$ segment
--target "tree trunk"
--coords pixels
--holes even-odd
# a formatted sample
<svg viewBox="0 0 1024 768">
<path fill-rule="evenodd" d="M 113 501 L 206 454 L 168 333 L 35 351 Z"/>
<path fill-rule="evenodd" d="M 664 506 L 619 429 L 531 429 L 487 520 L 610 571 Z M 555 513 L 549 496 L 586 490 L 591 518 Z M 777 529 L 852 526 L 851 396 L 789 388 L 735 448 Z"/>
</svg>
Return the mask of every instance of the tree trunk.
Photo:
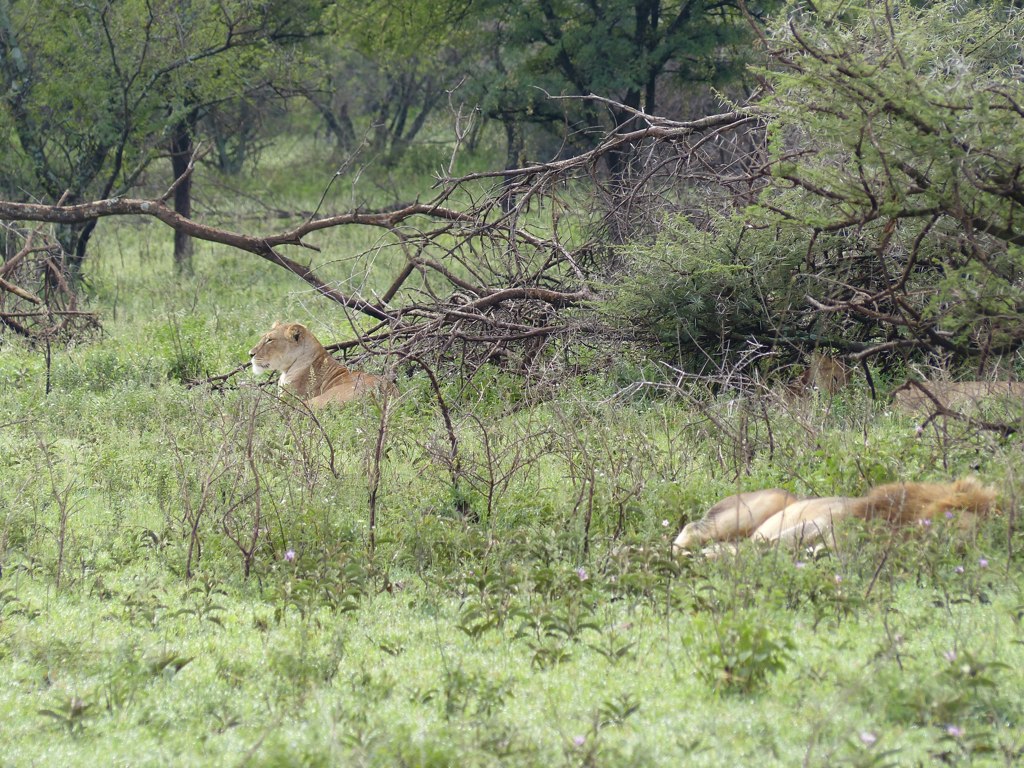
<svg viewBox="0 0 1024 768">
<path fill-rule="evenodd" d="M 170 156 L 173 176 L 177 183 L 174 193 L 174 211 L 185 218 L 191 218 L 191 174 L 186 175 L 193 151 L 192 132 L 195 115 L 190 113 L 189 119 L 180 121 L 175 127 L 172 135 Z M 174 235 L 174 263 L 177 274 L 192 274 L 193 270 L 192 256 L 193 246 L 191 237 L 183 231 L 176 229 Z"/>
<path fill-rule="evenodd" d="M 505 170 L 510 170 L 521 167 L 524 163 L 525 142 L 522 123 L 517 114 L 510 112 L 502 116 L 506 135 L 507 147 Z M 502 198 L 502 210 L 509 211 L 515 204 L 515 196 L 506 190 Z M 512 184 L 514 177 L 505 177 L 504 184 L 507 188 Z"/>
<path fill-rule="evenodd" d="M 319 99 L 315 93 L 307 93 L 306 98 L 316 109 L 322 118 L 329 134 L 333 139 L 336 151 L 339 157 L 343 156 L 353 148 L 356 142 L 355 128 L 349 115 L 347 102 L 340 104 L 336 112 L 332 107 L 331 102 Z"/>
</svg>

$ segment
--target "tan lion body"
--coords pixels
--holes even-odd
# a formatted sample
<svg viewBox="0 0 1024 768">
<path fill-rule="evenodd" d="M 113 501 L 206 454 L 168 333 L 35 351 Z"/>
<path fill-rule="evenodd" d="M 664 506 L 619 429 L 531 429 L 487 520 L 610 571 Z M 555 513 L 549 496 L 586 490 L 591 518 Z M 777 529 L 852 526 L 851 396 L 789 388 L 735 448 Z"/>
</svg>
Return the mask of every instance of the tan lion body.
<svg viewBox="0 0 1024 768">
<path fill-rule="evenodd" d="M 804 372 L 791 383 L 789 388 L 792 393 L 798 395 L 816 390 L 831 395 L 835 395 L 847 387 L 850 381 L 850 370 L 838 359 L 830 355 L 815 351 L 810 357 Z"/>
<path fill-rule="evenodd" d="M 677 552 L 710 541 L 724 541 L 747 537 L 765 521 L 795 501 L 799 498 L 782 489 L 772 488 L 732 495 L 716 503 L 701 520 L 686 525 L 673 544 L 673 550 Z"/>
<path fill-rule="evenodd" d="M 830 538 L 834 521 L 847 517 L 851 514 L 853 498 L 845 497 L 825 497 L 802 500 L 788 506 L 768 519 L 752 533 L 750 538 L 759 541 L 791 541 L 796 542 L 813 541 L 823 537 Z"/>
<path fill-rule="evenodd" d="M 864 497 L 830 497 L 799 500 L 781 489 L 769 489 L 730 496 L 715 504 L 701 520 L 688 524 L 673 543 L 675 553 L 706 542 L 722 542 L 744 537 L 763 542 L 811 543 L 823 539 L 832 544 L 833 523 L 849 516 L 866 520 L 881 519 L 895 525 L 906 524 L 958 512 L 960 524 L 966 527 L 977 518 L 994 513 L 996 506 L 996 491 L 973 478 L 964 478 L 951 483 L 894 483 L 875 487 Z M 793 499 L 771 511 L 771 507 L 784 498 L 783 494 Z M 748 527 L 760 514 L 764 514 L 756 525 Z"/>
<path fill-rule="evenodd" d="M 297 323 L 282 324 L 275 322 L 271 330 L 263 336 L 258 344 L 249 351 L 253 373 L 260 374 L 269 370 L 280 371 L 279 389 L 294 394 L 311 407 L 315 408 L 334 403 L 346 403 L 368 395 L 392 396 L 398 393 L 393 384 L 380 376 L 347 368 L 332 357 L 318 340 L 304 325 Z"/>
<path fill-rule="evenodd" d="M 1024 382 L 1014 381 L 961 381 L 957 382 L 945 381 L 908 381 L 894 391 L 892 396 L 894 404 L 905 411 L 918 412 L 930 412 L 939 407 L 954 411 L 972 410 L 982 405 L 1004 401 L 1019 402 L 1024 396 Z"/>
</svg>

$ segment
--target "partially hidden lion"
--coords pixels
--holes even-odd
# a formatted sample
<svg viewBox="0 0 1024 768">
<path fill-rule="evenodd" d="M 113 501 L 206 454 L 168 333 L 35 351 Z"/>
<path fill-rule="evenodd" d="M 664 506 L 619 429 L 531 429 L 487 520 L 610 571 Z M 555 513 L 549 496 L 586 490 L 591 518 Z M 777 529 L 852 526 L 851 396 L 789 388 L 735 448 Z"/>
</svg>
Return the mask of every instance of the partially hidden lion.
<svg viewBox="0 0 1024 768">
<path fill-rule="evenodd" d="M 763 522 L 794 502 L 798 501 L 798 497 L 782 489 L 772 488 L 731 495 L 721 500 L 711 507 L 702 519 L 692 522 L 685 526 L 673 544 L 674 551 L 684 550 L 709 542 L 720 542 L 749 537 Z"/>
<path fill-rule="evenodd" d="M 249 352 L 253 372 L 257 375 L 271 370 L 281 372 L 278 382 L 279 390 L 290 392 L 314 408 L 336 403 L 346 403 L 368 395 L 386 397 L 397 395 L 397 387 L 383 377 L 350 369 L 333 358 L 308 328 L 299 323 L 283 323 L 275 322 L 272 327 Z"/>
<path fill-rule="evenodd" d="M 851 376 L 850 371 L 841 360 L 831 355 L 816 351 L 810 355 L 803 373 L 791 382 L 787 389 L 791 395 L 801 395 L 814 391 L 835 395 L 844 389 L 849 385 Z"/>
<path fill-rule="evenodd" d="M 880 519 L 894 525 L 930 520 L 947 512 L 956 515 L 961 526 L 968 527 L 978 518 L 991 514 L 996 508 L 996 491 L 973 478 L 963 478 L 951 483 L 893 483 L 875 487 L 864 497 L 833 497 L 802 499 L 776 488 L 743 493 L 728 497 L 715 504 L 702 519 L 686 525 L 673 544 L 673 551 L 677 553 L 688 551 L 697 545 L 713 544 L 706 552 L 713 554 L 717 544 L 746 538 L 761 542 L 811 544 L 822 540 L 834 544 L 834 523 L 848 517 L 870 520 Z"/>
<path fill-rule="evenodd" d="M 911 412 L 928 413 L 943 409 L 958 412 L 974 411 L 986 404 L 1004 402 L 1018 405 L 1024 397 L 1024 382 L 1016 381 L 923 381 L 909 380 L 892 391 L 892 402 L 902 410 Z"/>
</svg>

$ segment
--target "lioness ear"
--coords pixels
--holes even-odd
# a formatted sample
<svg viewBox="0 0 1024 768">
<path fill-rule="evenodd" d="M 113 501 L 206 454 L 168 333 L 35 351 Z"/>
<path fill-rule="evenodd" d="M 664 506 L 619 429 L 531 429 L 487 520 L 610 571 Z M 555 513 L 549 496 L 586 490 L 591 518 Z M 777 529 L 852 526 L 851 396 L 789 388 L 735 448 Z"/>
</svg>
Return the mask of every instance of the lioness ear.
<svg viewBox="0 0 1024 768">
<path fill-rule="evenodd" d="M 272 328 L 273 329 L 278 327 L 282 324 L 277 320 L 276 319 L 273 323 Z"/>
<path fill-rule="evenodd" d="M 297 341 L 300 339 L 302 328 L 301 326 L 296 324 L 292 326 L 290 334 L 293 340 Z"/>
</svg>

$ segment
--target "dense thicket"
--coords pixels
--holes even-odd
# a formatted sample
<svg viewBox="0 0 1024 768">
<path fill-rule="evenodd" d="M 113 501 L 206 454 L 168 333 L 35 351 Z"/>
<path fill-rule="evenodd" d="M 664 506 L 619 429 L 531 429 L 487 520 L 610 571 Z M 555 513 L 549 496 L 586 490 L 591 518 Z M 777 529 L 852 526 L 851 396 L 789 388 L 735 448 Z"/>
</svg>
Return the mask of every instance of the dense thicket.
<svg viewBox="0 0 1024 768">
<path fill-rule="evenodd" d="M 857 359 L 922 352 L 940 360 L 984 362 L 1017 350 L 1024 339 L 1022 269 L 1024 265 L 1024 94 L 1020 40 L 1024 38 L 1024 21 L 1018 12 L 998 3 L 967 9 L 961 3 L 935 5 L 818 3 L 816 11 L 794 10 L 763 38 L 772 64 L 758 70 L 765 91 L 747 108 L 767 129 L 767 144 L 756 151 L 745 180 L 716 174 L 709 188 L 717 192 L 664 217 L 654 241 L 630 248 L 631 279 L 620 297 L 629 323 L 650 330 L 672 354 L 690 363 L 709 359 L 737 364 L 766 352 L 788 353 L 821 345 Z M 740 180 L 751 186 L 738 193 Z"/>
</svg>

